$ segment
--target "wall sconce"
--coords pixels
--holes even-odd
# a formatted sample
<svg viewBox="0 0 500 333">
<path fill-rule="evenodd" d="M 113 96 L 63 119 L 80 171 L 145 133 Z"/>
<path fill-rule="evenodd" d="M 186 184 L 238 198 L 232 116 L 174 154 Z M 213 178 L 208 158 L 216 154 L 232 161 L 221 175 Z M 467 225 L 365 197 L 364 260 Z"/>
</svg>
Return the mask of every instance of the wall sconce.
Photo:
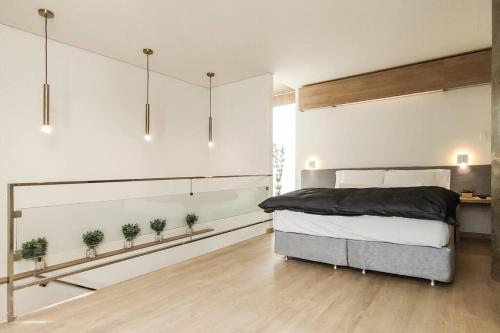
<svg viewBox="0 0 500 333">
<path fill-rule="evenodd" d="M 460 168 L 464 169 L 467 168 L 469 161 L 468 154 L 458 154 L 457 157 L 457 164 L 458 164 Z"/>
<path fill-rule="evenodd" d="M 314 160 L 309 160 L 308 165 L 309 165 L 309 169 L 315 169 L 316 167 L 316 161 Z"/>
</svg>

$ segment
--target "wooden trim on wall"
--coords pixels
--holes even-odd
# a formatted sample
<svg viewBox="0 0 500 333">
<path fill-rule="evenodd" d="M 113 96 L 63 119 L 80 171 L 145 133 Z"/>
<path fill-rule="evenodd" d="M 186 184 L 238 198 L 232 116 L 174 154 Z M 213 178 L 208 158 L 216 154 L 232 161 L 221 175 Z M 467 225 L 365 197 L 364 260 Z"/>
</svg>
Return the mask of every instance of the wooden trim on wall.
<svg viewBox="0 0 500 333">
<path fill-rule="evenodd" d="M 291 91 L 289 92 L 276 95 L 273 96 L 273 106 L 275 107 L 290 104 L 294 104 L 295 102 L 295 91 Z"/>
<path fill-rule="evenodd" d="M 299 110 L 303 111 L 309 109 L 355 103 L 366 101 L 428 92 L 439 91 L 482 84 L 491 83 L 491 49 L 487 49 L 438 59 L 358 75 L 306 86 L 299 89 Z"/>
<path fill-rule="evenodd" d="M 476 85 L 491 83 L 491 55 L 492 57 L 491 49 L 485 50 L 476 52 L 452 57 L 446 59 L 444 69 L 445 73 L 445 89 L 450 89 Z"/>
</svg>

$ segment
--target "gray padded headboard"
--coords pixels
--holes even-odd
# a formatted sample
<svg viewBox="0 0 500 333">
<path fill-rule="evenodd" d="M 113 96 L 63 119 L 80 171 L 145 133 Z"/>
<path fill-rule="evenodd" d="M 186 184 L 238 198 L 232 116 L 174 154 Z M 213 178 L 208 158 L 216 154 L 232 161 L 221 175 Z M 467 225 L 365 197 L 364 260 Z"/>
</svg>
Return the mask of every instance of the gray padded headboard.
<svg viewBox="0 0 500 333">
<path fill-rule="evenodd" d="M 330 169 L 309 169 L 301 171 L 301 188 L 314 187 L 328 187 L 333 188 L 335 185 L 335 172 L 339 170 L 364 170 L 383 169 L 406 170 L 437 169 L 447 169 L 451 170 L 451 191 L 460 192 L 465 188 L 474 190 L 476 194 L 491 195 L 491 165 L 470 165 L 467 171 L 460 170 L 457 166 L 441 166 L 419 167 L 389 167 L 367 168 L 352 168 Z"/>
</svg>

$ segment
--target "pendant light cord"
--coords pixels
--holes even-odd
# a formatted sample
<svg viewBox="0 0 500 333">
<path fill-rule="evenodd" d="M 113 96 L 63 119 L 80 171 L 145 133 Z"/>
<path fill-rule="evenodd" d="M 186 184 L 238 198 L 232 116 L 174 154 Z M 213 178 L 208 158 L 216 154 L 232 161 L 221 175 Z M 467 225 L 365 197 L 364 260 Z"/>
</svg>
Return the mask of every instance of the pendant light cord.
<svg viewBox="0 0 500 333">
<path fill-rule="evenodd" d="M 48 63 L 47 59 L 48 57 L 48 53 L 47 48 L 48 50 L 47 33 L 47 24 L 48 18 L 46 14 L 45 16 L 45 84 L 49 83 L 48 82 Z"/>
<path fill-rule="evenodd" d="M 146 104 L 149 104 L 149 54 L 147 54 L 147 100 Z"/>
<path fill-rule="evenodd" d="M 210 100 L 209 106 L 209 110 L 210 116 L 211 118 L 212 102 L 212 93 L 211 95 L 212 87 L 212 76 L 209 76 L 209 80 L 210 92 L 210 97 L 209 102 Z"/>
</svg>

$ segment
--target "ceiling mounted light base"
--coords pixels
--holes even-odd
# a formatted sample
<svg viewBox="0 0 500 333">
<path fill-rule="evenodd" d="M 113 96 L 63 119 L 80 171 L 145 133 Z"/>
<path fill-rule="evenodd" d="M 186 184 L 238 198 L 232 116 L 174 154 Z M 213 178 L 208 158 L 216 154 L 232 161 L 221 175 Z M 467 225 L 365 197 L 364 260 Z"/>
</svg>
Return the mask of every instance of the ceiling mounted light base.
<svg viewBox="0 0 500 333">
<path fill-rule="evenodd" d="M 43 17 L 50 18 L 54 18 L 54 13 L 52 11 L 45 9 L 38 9 L 38 14 Z"/>
<path fill-rule="evenodd" d="M 151 55 L 153 54 L 153 50 L 148 48 L 144 48 L 146 49 L 143 49 L 143 53 L 147 55 Z"/>
<path fill-rule="evenodd" d="M 212 72 L 208 72 L 207 75 L 210 79 L 211 78 L 215 76 L 216 75 Z"/>
</svg>

